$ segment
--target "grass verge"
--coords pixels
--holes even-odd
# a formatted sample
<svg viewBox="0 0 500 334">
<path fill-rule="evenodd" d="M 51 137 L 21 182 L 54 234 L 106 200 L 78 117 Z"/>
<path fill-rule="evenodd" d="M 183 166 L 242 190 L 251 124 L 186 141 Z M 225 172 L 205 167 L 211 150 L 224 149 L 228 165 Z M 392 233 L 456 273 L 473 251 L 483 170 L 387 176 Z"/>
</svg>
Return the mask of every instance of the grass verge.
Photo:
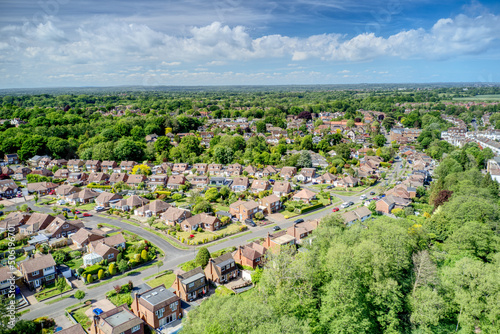
<svg viewBox="0 0 500 334">
<path fill-rule="evenodd" d="M 166 241 L 173 246 L 179 249 L 184 249 L 182 250 L 190 249 L 189 247 L 180 245 L 176 242 L 171 239 L 165 235 L 159 232 L 155 231 L 150 228 L 145 227 L 144 230 L 146 230 L 160 237 Z"/>
</svg>

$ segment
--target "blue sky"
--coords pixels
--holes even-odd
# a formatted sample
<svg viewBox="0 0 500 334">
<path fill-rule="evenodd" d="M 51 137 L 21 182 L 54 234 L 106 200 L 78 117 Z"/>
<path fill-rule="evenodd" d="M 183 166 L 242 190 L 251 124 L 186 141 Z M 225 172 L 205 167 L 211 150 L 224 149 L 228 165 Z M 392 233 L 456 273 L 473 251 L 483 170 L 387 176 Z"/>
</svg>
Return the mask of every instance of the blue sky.
<svg viewBox="0 0 500 334">
<path fill-rule="evenodd" d="M 181 1 L 167 0 L 136 1 L 122 0 L 1 0 L 0 5 L 0 88 L 139 85 L 212 85 L 307 84 L 446 82 L 500 82 L 500 1 L 486 1 L 376 0 L 365 1 L 327 0 L 216 0 L 212 1 L 194 0 Z"/>
</svg>

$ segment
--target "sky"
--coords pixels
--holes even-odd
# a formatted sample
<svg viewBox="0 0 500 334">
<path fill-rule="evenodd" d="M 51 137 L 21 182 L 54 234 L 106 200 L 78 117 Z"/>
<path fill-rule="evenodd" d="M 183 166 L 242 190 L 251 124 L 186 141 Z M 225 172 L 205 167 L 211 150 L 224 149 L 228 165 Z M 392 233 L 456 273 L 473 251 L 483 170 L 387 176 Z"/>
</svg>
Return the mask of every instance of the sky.
<svg viewBox="0 0 500 334">
<path fill-rule="evenodd" d="M 0 88 L 76 87 L 138 85 L 142 86 L 330 84 L 383 83 L 471 82 L 500 83 L 500 1 L 404 0 L 166 0 L 0 0 Z"/>
</svg>

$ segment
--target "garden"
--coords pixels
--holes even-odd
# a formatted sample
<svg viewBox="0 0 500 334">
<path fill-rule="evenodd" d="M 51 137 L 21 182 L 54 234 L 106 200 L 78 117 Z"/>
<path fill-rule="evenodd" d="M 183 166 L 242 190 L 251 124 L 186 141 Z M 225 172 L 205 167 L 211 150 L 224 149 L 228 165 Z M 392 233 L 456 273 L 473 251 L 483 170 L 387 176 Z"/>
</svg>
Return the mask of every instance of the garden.
<svg viewBox="0 0 500 334">
<path fill-rule="evenodd" d="M 64 287 L 63 291 L 59 290 L 55 283 L 46 286 L 39 292 L 35 293 L 35 297 L 39 302 L 55 296 L 62 293 L 72 290 L 72 287 L 67 284 Z"/>
<path fill-rule="evenodd" d="M 154 278 L 146 282 L 150 287 L 154 288 L 158 286 L 164 284 L 165 288 L 170 288 L 175 280 L 175 276 L 177 276 L 170 270 L 166 270 L 162 272 L 155 275 L 149 277 L 154 277 Z"/>
<path fill-rule="evenodd" d="M 235 234 L 244 231 L 249 227 L 238 222 L 236 223 L 231 223 L 222 227 L 218 230 L 214 231 L 206 231 L 200 228 L 196 231 L 190 231 L 188 232 L 181 230 L 180 226 L 172 227 L 167 230 L 167 234 L 188 245 L 197 245 L 206 243 L 223 238 L 227 236 Z"/>
<path fill-rule="evenodd" d="M 121 286 L 117 285 L 113 287 L 115 289 L 110 291 L 106 294 L 106 298 L 112 302 L 115 306 L 119 306 L 125 304 L 125 303 L 130 307 L 132 303 L 132 299 L 131 292 L 133 288 L 133 284 L 130 280 L 128 283 Z"/>
</svg>

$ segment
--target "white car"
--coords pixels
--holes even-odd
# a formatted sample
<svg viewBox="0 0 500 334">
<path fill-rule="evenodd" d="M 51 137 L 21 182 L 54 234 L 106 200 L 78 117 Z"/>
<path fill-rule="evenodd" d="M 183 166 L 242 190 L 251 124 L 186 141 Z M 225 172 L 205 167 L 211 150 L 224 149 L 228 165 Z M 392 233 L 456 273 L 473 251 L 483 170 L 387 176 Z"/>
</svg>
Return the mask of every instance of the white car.
<svg viewBox="0 0 500 334">
<path fill-rule="evenodd" d="M 360 196 L 360 200 L 363 200 L 367 198 L 368 197 L 364 194 Z"/>
<path fill-rule="evenodd" d="M 341 209 L 349 207 L 351 205 L 347 202 L 345 202 L 341 204 L 341 208 L 343 208 Z"/>
</svg>

